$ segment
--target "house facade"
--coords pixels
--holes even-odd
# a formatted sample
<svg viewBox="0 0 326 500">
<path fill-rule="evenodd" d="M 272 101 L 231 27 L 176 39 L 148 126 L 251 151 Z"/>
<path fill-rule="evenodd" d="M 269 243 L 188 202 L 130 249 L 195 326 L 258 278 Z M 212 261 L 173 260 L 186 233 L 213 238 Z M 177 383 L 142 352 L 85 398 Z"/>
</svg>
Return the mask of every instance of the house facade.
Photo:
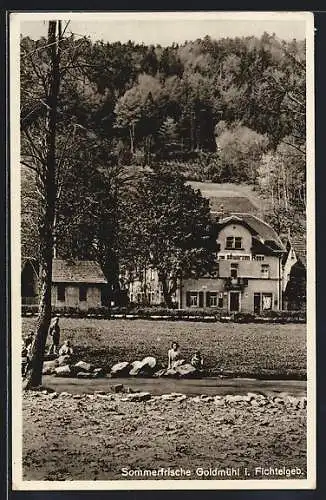
<svg viewBox="0 0 326 500">
<path fill-rule="evenodd" d="M 284 255 L 283 262 L 283 308 L 290 310 L 300 310 L 305 309 L 306 305 L 306 243 L 303 237 L 289 237 L 286 242 L 286 251 Z"/>
<path fill-rule="evenodd" d="M 162 285 L 159 281 L 156 269 L 150 268 L 149 269 L 145 269 L 138 273 L 134 279 L 129 281 L 128 288 L 128 294 L 129 302 L 133 304 L 140 304 L 148 306 L 153 305 L 159 306 L 160 305 L 164 305 L 164 299 Z M 172 297 L 172 302 L 177 304 L 177 293 L 174 293 Z"/>
<path fill-rule="evenodd" d="M 53 307 L 60 308 L 72 308 L 84 311 L 95 308 L 103 306 L 103 294 L 107 281 L 99 265 L 93 261 L 69 261 L 58 259 L 53 259 L 51 301 Z M 27 259 L 23 264 L 21 277 L 22 305 L 30 305 L 38 303 L 38 266 L 36 261 L 32 259 Z"/>
<path fill-rule="evenodd" d="M 266 223 L 252 214 L 235 214 L 221 219 L 217 223 L 217 243 L 216 264 L 214 273 L 209 276 L 193 279 L 184 280 L 181 284 L 179 292 L 180 296 L 179 301 L 181 308 L 213 307 L 229 313 L 241 312 L 254 313 L 260 313 L 264 311 L 277 310 L 282 309 L 282 258 L 285 249 L 275 231 Z"/>
<path fill-rule="evenodd" d="M 172 299 L 176 306 L 181 309 L 210 307 L 219 309 L 224 312 L 232 313 L 237 312 L 259 313 L 263 311 L 278 310 L 282 308 L 282 260 L 285 250 L 281 241 L 273 229 L 266 223 L 253 214 L 233 214 L 224 218 L 220 213 L 213 223 L 217 241 L 216 261 L 214 271 L 211 275 L 198 278 L 181 280 L 177 290 Z M 129 284 L 128 290 L 130 302 L 151 305 L 159 305 L 164 303 L 162 289 L 155 269 L 150 269 L 137 274 L 137 278 Z"/>
</svg>

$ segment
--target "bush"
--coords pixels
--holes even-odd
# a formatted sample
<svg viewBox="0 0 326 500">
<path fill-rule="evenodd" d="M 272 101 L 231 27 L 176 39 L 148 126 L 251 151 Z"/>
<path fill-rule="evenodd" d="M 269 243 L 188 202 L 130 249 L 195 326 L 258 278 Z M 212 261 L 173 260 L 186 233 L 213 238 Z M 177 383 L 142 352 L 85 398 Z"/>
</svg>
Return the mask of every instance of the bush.
<svg viewBox="0 0 326 500">
<path fill-rule="evenodd" d="M 230 320 L 239 323 L 248 323 L 253 322 L 258 323 L 262 322 L 279 323 L 306 323 L 306 311 L 264 311 L 259 314 L 247 313 L 240 312 L 231 314 L 226 311 L 216 307 L 189 309 L 169 309 L 161 305 L 146 306 L 133 304 L 129 304 L 127 307 L 121 307 L 117 306 L 110 309 L 104 306 L 89 309 L 85 311 L 71 307 L 54 307 L 52 310 L 53 314 L 58 314 L 66 317 L 79 318 L 91 317 L 108 319 L 117 315 L 125 316 L 129 315 L 144 319 L 151 319 L 152 316 L 164 317 L 171 320 L 195 320 L 204 321 L 206 317 L 209 322 L 213 320 L 220 321 Z M 22 316 L 38 315 L 38 305 L 23 305 L 22 310 Z"/>
<path fill-rule="evenodd" d="M 255 315 L 250 313 L 235 313 L 233 317 L 233 319 L 235 322 L 242 323 L 246 323 L 253 322 L 255 319 Z"/>
</svg>

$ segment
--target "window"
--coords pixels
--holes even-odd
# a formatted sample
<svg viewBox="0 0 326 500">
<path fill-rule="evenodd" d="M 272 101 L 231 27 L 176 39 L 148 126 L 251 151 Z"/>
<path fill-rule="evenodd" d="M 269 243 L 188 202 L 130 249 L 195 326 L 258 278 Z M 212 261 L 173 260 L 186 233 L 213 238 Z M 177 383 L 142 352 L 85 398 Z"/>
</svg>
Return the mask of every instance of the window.
<svg viewBox="0 0 326 500">
<path fill-rule="evenodd" d="M 240 237 L 235 237 L 235 249 L 241 249 L 242 247 L 242 238 Z"/>
<path fill-rule="evenodd" d="M 258 255 L 258 253 L 255 257 L 255 260 L 258 261 L 264 261 L 264 255 Z"/>
<path fill-rule="evenodd" d="M 238 274 L 238 264 L 236 263 L 231 263 L 231 278 L 237 278 Z"/>
<path fill-rule="evenodd" d="M 231 236 L 226 238 L 226 249 L 242 249 L 242 237 L 235 237 Z"/>
<path fill-rule="evenodd" d="M 231 249 L 233 248 L 233 244 L 234 238 L 232 237 L 227 237 L 226 240 L 226 249 Z"/>
<path fill-rule="evenodd" d="M 86 301 L 87 299 L 87 287 L 85 286 L 80 286 L 79 289 L 79 301 Z"/>
<path fill-rule="evenodd" d="M 196 293 L 191 293 L 190 296 L 190 306 L 193 307 L 198 307 L 198 294 Z"/>
<path fill-rule="evenodd" d="M 65 285 L 58 285 L 57 288 L 57 300 L 63 302 L 65 301 Z"/>
<path fill-rule="evenodd" d="M 204 293 L 200 291 L 200 292 L 195 291 L 191 291 L 186 293 L 186 306 L 189 307 L 198 307 L 200 308 L 204 306 Z"/>
<path fill-rule="evenodd" d="M 219 308 L 223 308 L 223 293 L 219 293 L 218 302 L 218 306 Z"/>
<path fill-rule="evenodd" d="M 209 300 L 210 298 L 209 305 L 211 307 L 216 307 L 217 305 L 217 293 L 213 293 L 215 292 L 211 293 L 210 292 Z"/>
<path fill-rule="evenodd" d="M 254 296 L 254 312 L 258 315 L 261 311 L 272 310 L 273 298 L 273 294 L 271 293 L 255 293 Z"/>
<path fill-rule="evenodd" d="M 244 260 L 249 261 L 250 259 L 250 255 L 242 255 L 244 256 L 240 256 L 242 257 L 241 260 L 246 261 Z"/>
<path fill-rule="evenodd" d="M 267 264 L 262 264 L 261 267 L 261 278 L 266 279 L 270 278 L 269 277 L 269 265 Z"/>
<path fill-rule="evenodd" d="M 272 308 L 272 297 L 273 297 L 271 293 L 263 293 L 262 296 L 262 310 L 271 310 Z"/>
<path fill-rule="evenodd" d="M 224 255 L 220 255 L 219 258 L 221 260 L 225 260 L 225 256 Z"/>
</svg>

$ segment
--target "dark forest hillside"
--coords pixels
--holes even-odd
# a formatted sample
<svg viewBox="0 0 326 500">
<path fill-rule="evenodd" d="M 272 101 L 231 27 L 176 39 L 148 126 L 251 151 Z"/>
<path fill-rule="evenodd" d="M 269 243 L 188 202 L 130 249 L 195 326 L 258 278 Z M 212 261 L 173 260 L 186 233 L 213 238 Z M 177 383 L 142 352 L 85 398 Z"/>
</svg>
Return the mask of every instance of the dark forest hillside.
<svg viewBox="0 0 326 500">
<path fill-rule="evenodd" d="M 101 215 L 107 214 L 100 230 L 112 235 L 133 190 L 135 171 L 140 175 L 144 167 L 155 171 L 159 168 L 182 174 L 189 180 L 250 184 L 261 198 L 268 200 L 269 211 L 266 215 L 279 234 L 304 232 L 305 221 L 305 41 L 284 42 L 266 33 L 260 38 L 252 37 L 214 40 L 209 37 L 165 47 L 132 43 L 105 43 L 72 36 L 65 39 L 62 48 L 63 60 L 68 53 L 71 63 L 65 66 L 58 104 L 58 147 L 64 152 L 69 151 L 68 159 L 59 163 L 58 180 L 59 195 L 57 221 L 57 240 L 64 242 L 61 249 L 74 247 L 81 258 L 90 253 L 80 243 L 82 236 Z M 38 135 L 46 110 L 41 67 L 48 64 L 45 50 L 46 38 L 34 41 L 29 38 L 21 38 L 21 119 L 23 130 Z M 23 197 L 23 241 L 30 245 L 36 235 L 29 233 L 33 210 L 37 213 L 37 193 L 32 205 Z M 26 134 L 22 141 L 22 158 L 25 165 L 33 162 Z M 32 180 L 24 178 L 23 190 L 30 191 Z M 120 251 L 110 247 L 111 257 Z M 34 60 L 26 54 L 34 54 Z"/>
</svg>

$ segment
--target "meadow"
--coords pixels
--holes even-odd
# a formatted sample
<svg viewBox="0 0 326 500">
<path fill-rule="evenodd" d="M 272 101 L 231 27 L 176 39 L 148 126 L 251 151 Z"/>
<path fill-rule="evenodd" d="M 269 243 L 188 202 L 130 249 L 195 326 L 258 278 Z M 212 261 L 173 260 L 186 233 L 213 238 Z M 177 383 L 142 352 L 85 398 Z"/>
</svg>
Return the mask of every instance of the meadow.
<svg viewBox="0 0 326 500">
<path fill-rule="evenodd" d="M 205 366 L 210 375 L 218 375 L 267 378 L 305 379 L 306 375 L 306 324 L 269 324 L 207 323 L 186 321 L 134 320 L 120 320 L 60 318 L 61 342 L 68 338 L 73 344 L 76 358 L 91 362 L 98 366 L 110 367 L 115 363 L 122 361 L 132 361 L 150 355 L 156 357 L 159 366 L 167 365 L 167 352 L 172 341 L 176 340 L 180 345 L 182 356 L 188 361 L 196 350 L 200 350 L 204 358 Z M 27 333 L 35 326 L 36 318 L 23 318 L 23 334 Z"/>
</svg>

